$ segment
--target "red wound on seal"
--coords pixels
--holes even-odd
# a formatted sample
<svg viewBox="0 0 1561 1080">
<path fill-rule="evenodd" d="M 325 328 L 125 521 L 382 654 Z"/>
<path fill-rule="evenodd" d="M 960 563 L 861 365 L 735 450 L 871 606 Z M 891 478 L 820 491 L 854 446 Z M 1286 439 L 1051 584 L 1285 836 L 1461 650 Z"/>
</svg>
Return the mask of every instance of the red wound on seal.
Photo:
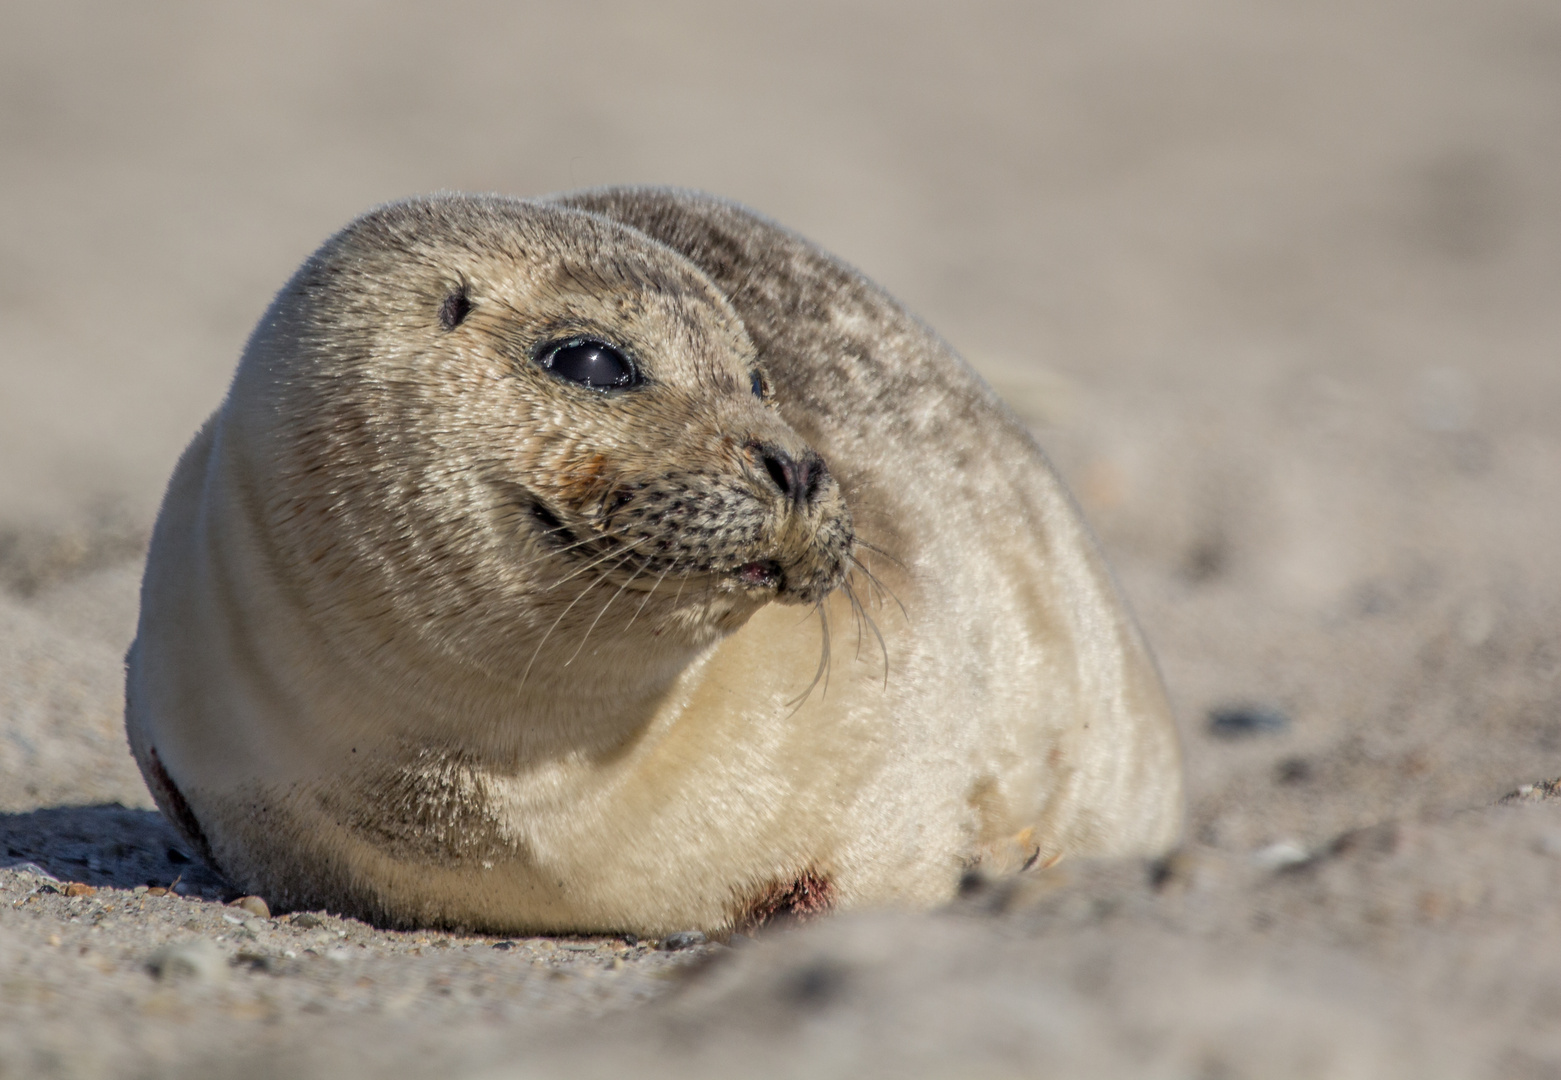
<svg viewBox="0 0 1561 1080">
<path fill-rule="evenodd" d="M 775 882 L 760 892 L 737 922 L 740 930 L 753 930 L 779 920 L 791 920 L 805 922 L 828 913 L 835 903 L 835 889 L 829 879 L 809 869 L 791 882 Z"/>
</svg>

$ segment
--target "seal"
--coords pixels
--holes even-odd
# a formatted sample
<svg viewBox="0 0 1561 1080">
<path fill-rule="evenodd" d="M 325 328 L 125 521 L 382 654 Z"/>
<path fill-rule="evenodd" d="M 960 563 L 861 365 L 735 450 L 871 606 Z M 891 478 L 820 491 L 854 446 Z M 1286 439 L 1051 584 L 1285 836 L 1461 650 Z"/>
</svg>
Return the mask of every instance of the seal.
<svg viewBox="0 0 1561 1080">
<path fill-rule="evenodd" d="M 1029 434 L 953 351 L 873 283 L 801 238 L 737 204 L 686 191 L 625 187 L 532 200 L 447 194 L 384 205 L 355 220 L 310 257 L 275 298 L 249 340 L 226 398 L 179 460 L 155 526 L 127 668 L 127 737 L 158 804 L 191 845 L 234 885 L 284 908 L 327 908 L 389 926 L 440 926 L 497 932 L 718 932 L 859 905 L 939 905 L 973 872 L 1017 871 L 1065 856 L 1161 852 L 1178 836 L 1182 801 L 1178 742 L 1159 676 L 1084 524 Z"/>
</svg>

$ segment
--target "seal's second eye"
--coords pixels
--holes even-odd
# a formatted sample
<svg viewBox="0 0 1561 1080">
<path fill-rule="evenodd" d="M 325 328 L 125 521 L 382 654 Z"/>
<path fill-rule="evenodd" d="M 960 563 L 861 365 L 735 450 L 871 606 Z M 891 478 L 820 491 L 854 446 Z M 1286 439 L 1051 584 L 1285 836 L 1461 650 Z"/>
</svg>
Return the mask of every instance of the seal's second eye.
<svg viewBox="0 0 1561 1080">
<path fill-rule="evenodd" d="M 596 389 L 626 388 L 638 384 L 641 380 L 633 364 L 619 350 L 603 342 L 589 339 L 565 342 L 545 350 L 539 358 L 540 365 L 558 377 Z"/>
</svg>

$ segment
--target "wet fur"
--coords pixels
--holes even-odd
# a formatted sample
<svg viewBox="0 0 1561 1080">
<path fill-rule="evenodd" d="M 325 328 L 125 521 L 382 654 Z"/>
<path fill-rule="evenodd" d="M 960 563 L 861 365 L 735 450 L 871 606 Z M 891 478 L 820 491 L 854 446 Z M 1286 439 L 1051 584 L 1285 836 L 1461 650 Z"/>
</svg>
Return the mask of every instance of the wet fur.
<svg viewBox="0 0 1561 1080">
<path fill-rule="evenodd" d="M 388 924 L 519 930 L 713 930 L 859 904 L 939 904 L 974 864 L 1015 869 L 1063 855 L 1160 851 L 1177 835 L 1182 807 L 1177 747 L 1158 677 L 1079 518 L 1030 438 L 953 352 L 873 284 L 796 236 L 729 202 L 667 189 L 614 189 L 537 202 L 447 195 L 386 206 L 356 221 L 306 262 L 255 330 L 227 399 L 179 462 L 154 534 L 127 680 L 127 731 L 160 806 L 209 842 L 209 858 L 237 885 L 290 905 L 331 907 Z M 619 343 L 651 379 L 642 389 L 606 394 L 562 382 L 534 362 L 542 344 L 581 334 Z M 781 493 L 765 455 L 823 463 L 805 497 Z"/>
</svg>

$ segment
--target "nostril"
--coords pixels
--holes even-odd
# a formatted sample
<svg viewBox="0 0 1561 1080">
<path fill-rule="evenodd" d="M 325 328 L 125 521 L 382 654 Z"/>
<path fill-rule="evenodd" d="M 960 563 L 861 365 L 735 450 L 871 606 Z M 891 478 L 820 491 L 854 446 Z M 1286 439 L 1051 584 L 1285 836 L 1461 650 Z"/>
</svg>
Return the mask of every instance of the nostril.
<svg viewBox="0 0 1561 1080">
<path fill-rule="evenodd" d="M 756 446 L 758 453 L 770 478 L 778 490 L 800 510 L 812 504 L 816 499 L 828 471 L 822 459 L 811 453 L 797 460 L 783 450 L 773 446 Z"/>
<path fill-rule="evenodd" d="M 767 472 L 778 489 L 789 497 L 794 497 L 793 485 L 794 463 L 791 458 L 782 451 L 767 448 L 763 453 L 762 460 Z"/>
</svg>

